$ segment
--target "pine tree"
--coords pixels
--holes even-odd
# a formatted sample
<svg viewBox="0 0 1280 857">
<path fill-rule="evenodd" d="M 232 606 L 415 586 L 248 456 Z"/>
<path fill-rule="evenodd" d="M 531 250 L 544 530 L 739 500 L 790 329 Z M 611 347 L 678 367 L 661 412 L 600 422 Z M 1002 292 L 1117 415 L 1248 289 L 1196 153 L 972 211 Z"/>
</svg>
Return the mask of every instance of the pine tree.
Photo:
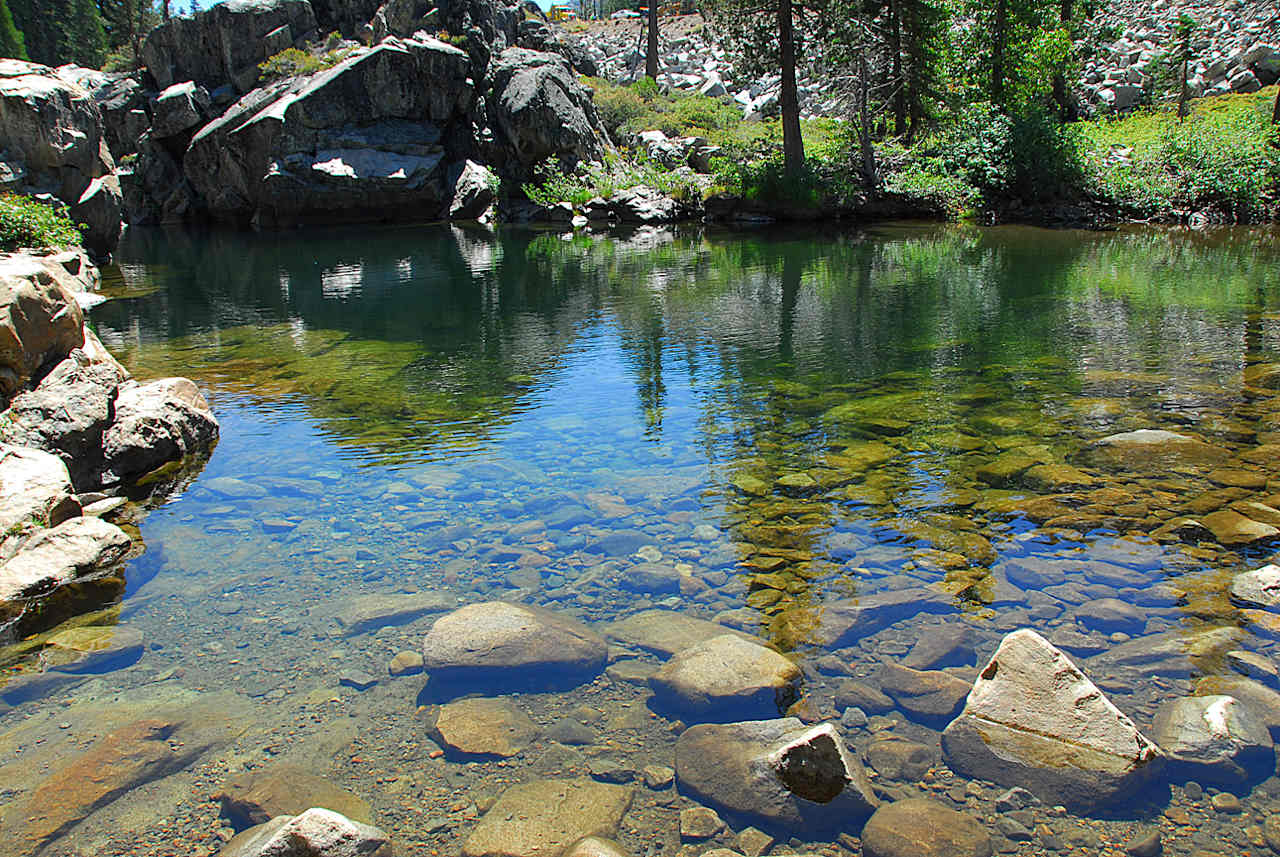
<svg viewBox="0 0 1280 857">
<path fill-rule="evenodd" d="M 22 59 L 27 59 L 27 54 L 25 48 L 23 34 L 16 26 L 6 0 L 0 0 L 0 57 Z"/>
<path fill-rule="evenodd" d="M 70 62 L 90 68 L 99 68 L 105 59 L 107 51 L 107 41 L 101 14 L 94 0 L 71 0 L 69 14 L 58 45 L 58 56 L 64 62 Z"/>
<path fill-rule="evenodd" d="M 58 35 L 65 26 L 69 7 L 68 0 L 7 0 L 17 30 L 22 33 L 26 52 L 31 61 L 48 65 L 58 65 Z"/>
</svg>

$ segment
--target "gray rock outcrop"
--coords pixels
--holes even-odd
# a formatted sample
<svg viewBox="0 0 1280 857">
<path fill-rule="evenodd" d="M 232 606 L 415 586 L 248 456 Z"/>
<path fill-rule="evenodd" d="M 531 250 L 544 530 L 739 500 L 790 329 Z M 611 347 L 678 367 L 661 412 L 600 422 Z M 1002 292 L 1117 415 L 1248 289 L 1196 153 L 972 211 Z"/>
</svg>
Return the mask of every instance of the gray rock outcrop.
<svg viewBox="0 0 1280 857">
<path fill-rule="evenodd" d="M 596 114 L 590 91 L 576 79 L 567 61 L 560 55 L 509 47 L 494 59 L 491 70 L 493 85 L 489 101 L 492 124 L 503 136 L 505 149 L 520 163 L 532 164 L 552 156 L 558 157 L 569 165 L 601 158 L 607 136 Z"/>
<path fill-rule="evenodd" d="M 151 31 L 143 43 L 142 58 L 150 75 L 160 90 L 185 81 L 192 81 L 210 91 L 229 84 L 242 94 L 255 86 L 259 77 L 258 64 L 277 53 L 316 35 L 315 11 L 307 0 L 228 0 L 192 17 L 175 17 Z"/>
<path fill-rule="evenodd" d="M 1164 754 L 1059 650 L 1028 628 L 1007 635 L 976 681 L 961 713 L 943 732 L 942 745 L 946 762 L 957 773 L 1010 786 L 1023 786 L 1047 802 L 1085 810 L 1105 803 L 1120 794 L 1130 795 L 1149 780 L 1164 762 Z"/>
<path fill-rule="evenodd" d="M 676 744 L 676 777 L 681 792 L 736 817 L 775 828 L 790 830 L 849 828 L 870 814 L 879 805 L 860 762 L 846 751 L 843 738 L 831 723 L 808 727 L 793 717 L 771 720 L 695 725 L 682 733 Z"/>
<path fill-rule="evenodd" d="M 67 206 L 74 221 L 88 226 L 84 236 L 85 246 L 97 254 L 111 253 L 118 242 L 121 228 L 122 196 L 98 106 L 91 94 L 46 66 L 10 59 L 0 60 L 0 161 L 9 179 L 0 189 L 21 194 L 51 194 Z"/>
<path fill-rule="evenodd" d="M 50 256 L 13 254 L 0 256 L 0 407 L 7 407 L 9 399 L 33 379 L 37 379 L 74 350 L 85 345 L 84 318 L 74 295 L 95 285 L 87 260 L 74 255 Z"/>
<path fill-rule="evenodd" d="M 251 92 L 194 136 L 183 163 L 184 172 L 208 213 L 221 220 L 270 226 L 292 225 L 301 222 L 415 217 L 429 219 L 440 217 L 451 200 L 445 190 L 446 130 L 465 121 L 474 94 L 467 54 L 430 37 L 419 40 L 389 40 L 370 50 L 360 50 L 333 68 L 307 78 L 289 79 Z"/>
</svg>

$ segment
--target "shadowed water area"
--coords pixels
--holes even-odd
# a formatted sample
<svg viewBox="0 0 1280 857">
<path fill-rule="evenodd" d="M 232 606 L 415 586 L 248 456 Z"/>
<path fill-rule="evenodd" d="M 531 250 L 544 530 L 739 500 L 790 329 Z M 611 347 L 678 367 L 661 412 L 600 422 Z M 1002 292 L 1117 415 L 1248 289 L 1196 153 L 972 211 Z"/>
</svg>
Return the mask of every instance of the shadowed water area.
<svg viewBox="0 0 1280 857">
<path fill-rule="evenodd" d="M 35 687 L 0 716 L 0 818 L 23 854 L 212 854 L 240 826 L 212 797 L 231 777 L 287 764 L 356 794 L 403 854 L 457 854 L 479 819 L 511 785 L 577 777 L 633 789 L 614 836 L 637 857 L 760 845 L 728 811 L 729 828 L 681 837 L 680 810 L 699 805 L 669 783 L 676 738 L 694 719 L 653 699 L 647 680 L 673 653 L 668 639 L 686 616 L 757 636 L 795 660 L 802 672 L 795 717 L 838 722 L 885 800 L 929 795 L 982 822 L 1000 853 L 1120 854 L 1135 837 L 1161 829 L 1166 854 L 1237 854 L 1267 846 L 1263 823 L 1280 805 L 1274 766 L 1228 782 L 1176 774 L 1125 803 L 1086 813 L 997 801 L 1005 787 L 960 776 L 943 766 L 938 737 L 1005 633 L 1031 627 L 1062 649 L 1145 732 L 1161 702 L 1198 691 L 1246 693 L 1280 730 L 1274 643 L 1280 617 L 1231 603 L 1231 577 L 1265 564 L 1280 539 L 1280 240 L 1270 231 L 1083 233 L 904 225 L 841 233 L 648 231 L 604 237 L 448 227 L 353 229 L 264 235 L 133 230 L 125 237 L 90 320 L 100 337 L 136 376 L 188 375 L 203 388 L 221 424 L 221 441 L 205 468 L 167 502 L 130 506 L 147 550 L 126 567 L 124 596 L 70 625 L 125 628 L 142 653 L 34 685 L 55 649 L 42 638 L 1 651 L 6 679 Z M 607 669 L 571 687 L 436 687 L 405 658 L 444 612 L 493 599 L 535 605 L 579 618 L 610 641 Z M 95 767 L 104 734 L 151 722 L 169 754 L 110 793 L 83 795 L 66 763 Z M 439 705 L 477 691 L 508 706 L 471 751 L 441 733 Z M 846 831 L 770 830 L 772 853 L 860 854 L 856 824 Z M 1138 429 L 1175 432 L 1183 441 L 1135 446 L 1099 440 Z M 22 833 L 34 796 L 56 805 L 46 829 Z M 884 664 L 925 670 L 925 679 L 885 675 Z M 701 719 L 753 719 L 728 707 Z"/>
</svg>

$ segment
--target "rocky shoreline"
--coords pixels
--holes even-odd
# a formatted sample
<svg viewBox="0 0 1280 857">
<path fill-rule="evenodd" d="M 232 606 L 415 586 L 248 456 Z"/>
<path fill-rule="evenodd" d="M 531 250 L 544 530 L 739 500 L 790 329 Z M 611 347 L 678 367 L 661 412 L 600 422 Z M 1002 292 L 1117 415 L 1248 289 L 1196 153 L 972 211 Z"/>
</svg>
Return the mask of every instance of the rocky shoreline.
<svg viewBox="0 0 1280 857">
<path fill-rule="evenodd" d="M 124 593 L 123 563 L 141 552 L 143 546 L 108 518 L 120 518 L 131 497 L 162 496 L 180 478 L 180 468 L 208 456 L 218 438 L 218 423 L 194 383 L 181 377 L 138 382 L 110 355 L 86 322 L 80 304 L 93 300 L 99 272 L 82 252 L 67 252 L 42 256 L 24 253 L 0 254 L 0 469 L 0 640 L 10 643 L 50 629 L 69 616 L 110 605 Z M 107 653 L 141 655 L 140 647 L 126 635 L 109 644 L 65 647 L 74 656 L 52 667 L 65 673 L 86 669 L 86 660 L 108 661 Z M 20 680 L 4 686 L 6 700 L 23 697 Z"/>
</svg>

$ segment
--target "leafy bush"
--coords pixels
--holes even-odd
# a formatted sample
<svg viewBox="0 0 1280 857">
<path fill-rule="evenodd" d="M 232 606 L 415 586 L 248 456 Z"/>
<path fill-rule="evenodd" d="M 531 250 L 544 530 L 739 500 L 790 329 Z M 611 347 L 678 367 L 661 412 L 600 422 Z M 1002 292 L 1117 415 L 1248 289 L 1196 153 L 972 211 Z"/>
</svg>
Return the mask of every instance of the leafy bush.
<svg viewBox="0 0 1280 857">
<path fill-rule="evenodd" d="M 704 136 L 719 144 L 716 132 L 733 131 L 744 124 L 740 108 L 727 99 L 684 93 L 662 93 L 652 79 L 645 77 L 627 86 L 622 86 L 600 79 L 587 79 L 595 94 L 594 100 L 602 121 L 612 135 L 629 134 L 655 129 L 661 130 L 670 137 Z"/>
<path fill-rule="evenodd" d="M 1142 112 L 1118 119 L 1080 124 L 1080 146 L 1087 164 L 1089 190 L 1133 216 L 1176 221 L 1196 212 L 1212 212 L 1231 222 L 1248 222 L 1274 216 L 1280 208 L 1280 136 L 1269 120 L 1275 91 L 1256 95 L 1230 95 L 1193 102 L 1192 114 L 1180 122 L 1172 109 Z"/>
<path fill-rule="evenodd" d="M 336 48 L 317 55 L 294 47 L 290 47 L 276 54 L 259 64 L 263 83 L 290 77 L 309 75 L 331 68 L 346 59 L 352 50 Z"/>
<path fill-rule="evenodd" d="M 0 197 L 0 250 L 8 251 L 22 248 L 39 249 L 57 249 L 72 246 L 78 246 L 81 242 L 81 233 L 66 214 L 29 197 L 2 193 Z"/>
<path fill-rule="evenodd" d="M 605 163 L 590 166 L 577 172 L 565 172 L 556 158 L 552 157 L 543 162 L 538 169 L 538 182 L 524 184 L 522 188 L 527 198 L 536 203 L 548 207 L 564 202 L 580 207 L 595 197 L 608 198 L 618 191 L 644 185 L 679 201 L 691 201 L 699 195 L 699 188 L 695 181 L 686 175 L 669 171 L 659 165 L 635 162 L 616 157 L 607 157 Z"/>
</svg>

